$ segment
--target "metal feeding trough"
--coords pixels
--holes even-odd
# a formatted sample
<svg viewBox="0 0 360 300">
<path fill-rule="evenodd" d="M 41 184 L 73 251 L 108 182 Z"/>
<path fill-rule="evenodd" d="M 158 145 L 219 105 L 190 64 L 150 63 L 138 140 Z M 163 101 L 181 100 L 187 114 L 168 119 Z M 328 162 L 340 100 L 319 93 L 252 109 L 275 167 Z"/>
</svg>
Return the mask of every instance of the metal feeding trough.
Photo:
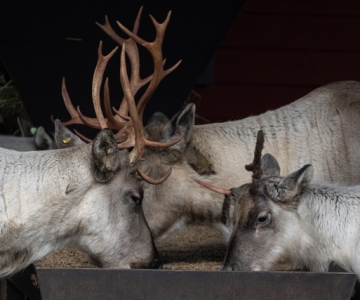
<svg viewBox="0 0 360 300">
<path fill-rule="evenodd" d="M 355 284 L 357 279 L 355 273 L 338 272 L 338 268 L 332 268 L 332 272 L 324 273 L 302 272 L 248 272 L 204 271 L 147 270 L 92 269 L 58 268 L 38 268 L 33 265 L 9 279 L 1 281 L 0 300 L 20 299 L 43 300 L 115 299 L 248 299 L 334 299 L 349 299 L 353 296 Z"/>
</svg>

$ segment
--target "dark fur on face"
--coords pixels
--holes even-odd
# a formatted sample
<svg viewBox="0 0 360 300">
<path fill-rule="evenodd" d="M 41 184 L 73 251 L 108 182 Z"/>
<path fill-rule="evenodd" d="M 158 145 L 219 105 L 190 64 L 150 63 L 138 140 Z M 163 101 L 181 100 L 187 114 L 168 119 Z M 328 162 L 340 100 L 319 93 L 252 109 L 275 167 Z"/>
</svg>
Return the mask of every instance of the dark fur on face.
<svg viewBox="0 0 360 300">
<path fill-rule="evenodd" d="M 245 170 L 253 172 L 253 185 L 257 185 L 262 175 L 261 162 L 262 151 L 264 147 L 264 135 L 262 130 L 259 130 L 257 134 L 257 140 L 254 153 L 254 157 L 253 162 L 249 165 L 245 165 Z"/>
<path fill-rule="evenodd" d="M 115 171 L 117 171 L 120 166 L 120 161 L 119 152 L 116 141 L 111 130 L 109 129 L 104 129 L 99 132 L 94 141 L 92 146 L 93 160 L 94 171 L 95 179 L 99 182 L 105 182 L 109 181 L 112 177 Z"/>
<path fill-rule="evenodd" d="M 253 191 L 260 187 L 261 183 L 260 181 L 262 173 L 261 154 L 264 147 L 264 135 L 262 130 L 259 130 L 257 134 L 257 140 L 254 153 L 254 158 L 252 163 L 248 165 L 245 165 L 245 170 L 253 172 L 253 182 L 250 189 Z M 248 185 L 243 185 L 238 188 L 234 188 L 230 190 L 230 194 L 225 196 L 222 209 L 222 213 L 221 220 L 223 224 L 226 224 L 226 220 L 230 217 L 229 216 L 230 203 L 232 199 L 236 202 L 240 199 L 243 194 L 248 187 Z"/>
<path fill-rule="evenodd" d="M 222 223 L 226 225 L 227 221 L 229 218 L 230 204 L 232 199 L 236 204 L 248 188 L 249 186 L 249 184 L 245 184 L 237 188 L 234 188 L 230 189 L 230 194 L 225 196 L 223 203 L 222 210 L 222 214 L 221 219 Z"/>
<path fill-rule="evenodd" d="M 191 143 L 192 131 L 195 114 L 195 105 L 188 105 L 183 111 L 173 116 L 170 120 L 161 113 L 155 113 L 149 121 L 145 129 L 147 138 L 152 141 L 170 141 L 183 134 L 183 139 L 178 143 L 168 148 L 158 149 L 147 149 L 147 155 L 155 154 L 160 160 L 162 164 L 169 165 L 177 164 L 185 160 L 189 165 L 195 171 L 200 175 L 211 175 L 216 174 L 214 167 L 209 158 L 199 151 L 195 145 Z"/>
</svg>

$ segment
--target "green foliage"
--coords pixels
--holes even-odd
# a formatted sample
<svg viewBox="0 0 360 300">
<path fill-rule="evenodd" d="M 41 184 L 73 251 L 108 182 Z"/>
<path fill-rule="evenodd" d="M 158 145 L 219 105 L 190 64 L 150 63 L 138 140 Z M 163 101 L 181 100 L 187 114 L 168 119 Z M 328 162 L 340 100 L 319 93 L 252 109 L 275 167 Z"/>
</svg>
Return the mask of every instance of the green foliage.
<svg viewBox="0 0 360 300">
<path fill-rule="evenodd" d="M 19 114 L 23 106 L 22 102 L 20 98 L 11 81 L 6 82 L 5 77 L 5 76 L 1 74 L 0 77 L 0 123 L 4 123 L 7 117 L 11 117 L 10 116 Z"/>
</svg>

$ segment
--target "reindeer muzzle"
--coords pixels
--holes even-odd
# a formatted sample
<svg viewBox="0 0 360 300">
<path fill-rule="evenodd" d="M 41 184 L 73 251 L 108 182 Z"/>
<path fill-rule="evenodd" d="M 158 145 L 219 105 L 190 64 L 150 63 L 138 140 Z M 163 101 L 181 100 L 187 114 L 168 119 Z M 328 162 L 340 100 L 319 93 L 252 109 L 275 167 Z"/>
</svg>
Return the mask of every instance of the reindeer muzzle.
<svg viewBox="0 0 360 300">
<path fill-rule="evenodd" d="M 162 269 L 163 265 L 162 260 L 158 255 L 157 257 L 155 257 L 153 261 L 147 266 L 147 269 Z"/>
</svg>

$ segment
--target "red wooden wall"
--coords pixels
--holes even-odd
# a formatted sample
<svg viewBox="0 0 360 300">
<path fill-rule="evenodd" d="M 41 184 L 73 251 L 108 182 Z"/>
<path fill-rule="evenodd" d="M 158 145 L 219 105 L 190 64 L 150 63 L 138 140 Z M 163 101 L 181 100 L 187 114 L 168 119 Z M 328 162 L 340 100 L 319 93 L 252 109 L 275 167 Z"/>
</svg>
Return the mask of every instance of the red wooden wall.
<svg viewBox="0 0 360 300">
<path fill-rule="evenodd" d="M 194 101 L 197 105 L 197 113 L 213 122 L 232 120 L 254 115 L 282 106 L 295 100 L 317 87 L 331 82 L 343 80 L 360 80 L 360 0 L 273 0 L 269 1 L 259 0 L 249 0 L 214 56 L 215 77 L 212 85 L 194 88 L 202 99 Z"/>
</svg>

